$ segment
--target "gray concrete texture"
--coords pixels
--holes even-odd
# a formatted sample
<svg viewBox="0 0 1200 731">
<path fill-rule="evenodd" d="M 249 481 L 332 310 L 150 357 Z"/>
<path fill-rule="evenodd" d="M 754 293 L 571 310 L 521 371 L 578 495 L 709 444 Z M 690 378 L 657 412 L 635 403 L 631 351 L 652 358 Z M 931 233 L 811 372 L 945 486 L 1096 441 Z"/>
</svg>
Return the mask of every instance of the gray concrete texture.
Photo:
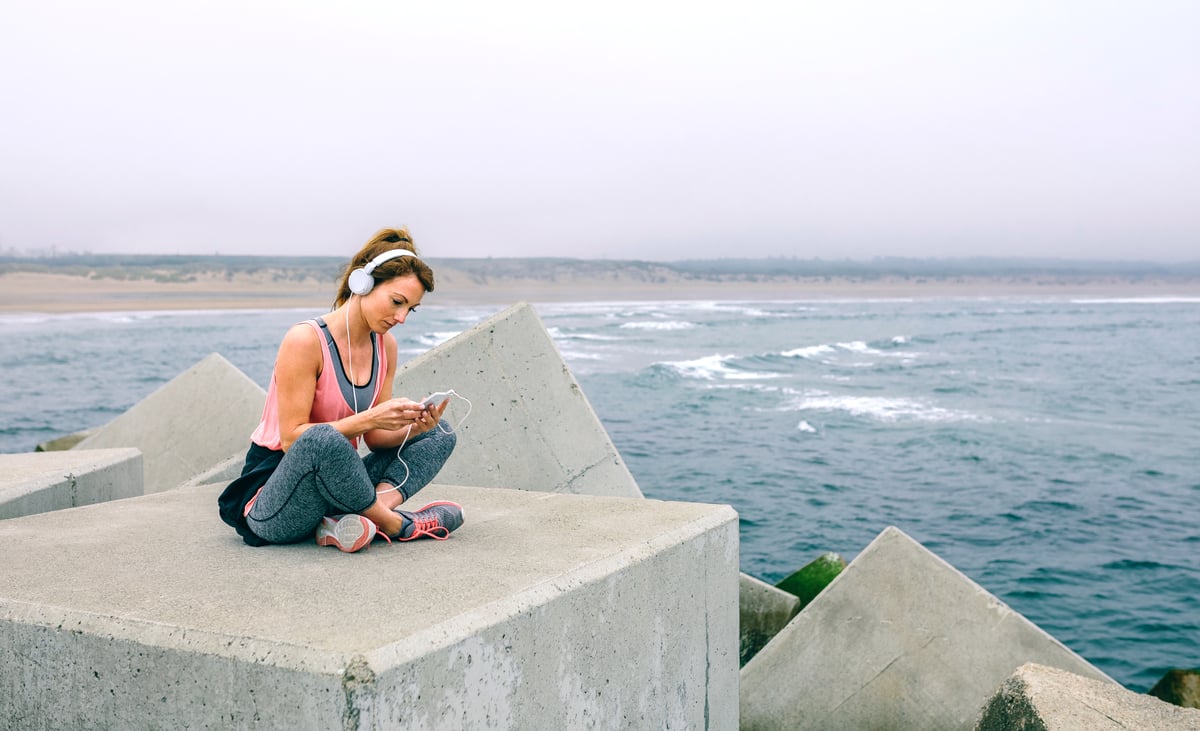
<svg viewBox="0 0 1200 731">
<path fill-rule="evenodd" d="M 1027 662 L 1038 662 L 1101 680 L 1110 680 L 1101 672 L 897 528 L 889 527 L 867 546 L 831 584 L 743 668 L 741 675 L 741 729 L 971 729 L 985 701 L 1015 669 Z"/>
<path fill-rule="evenodd" d="M 68 452 L 41 452 L 18 454 L 0 454 L 0 520 L 135 496 L 143 494 L 143 462 L 141 453 L 132 447 Z"/>
<path fill-rule="evenodd" d="M 0 717 L 16 728 L 515 728 L 734 728 L 737 724 L 738 642 L 738 528 L 736 514 L 727 506 L 435 485 L 421 492 L 420 500 L 453 499 L 465 505 L 467 522 L 448 541 L 374 545 L 356 555 L 310 544 L 248 548 L 215 514 L 218 483 L 0 522 L 0 543 L 6 546 L 5 569 L 0 575 Z"/>
<path fill-rule="evenodd" d="M 798 597 L 768 584 L 743 572 L 739 578 L 740 663 L 744 665 L 775 636 L 779 633 L 801 609 L 801 603 Z"/>
<path fill-rule="evenodd" d="M 988 701 L 974 731 L 1009 731 L 1025 729 L 1047 731 L 1200 731 L 1200 710 L 1181 708 L 1152 697 L 1130 691 L 1114 683 L 1087 678 L 1059 669 L 1031 663 L 1021 666 Z"/>
<path fill-rule="evenodd" d="M 207 471 L 236 453 L 245 454 L 251 434 L 259 421 L 265 401 L 265 391 L 219 354 L 213 353 L 179 375 L 74 446 L 71 450 L 123 447 L 137 447 L 144 456 L 144 485 L 146 494 L 172 489 Z"/>
<path fill-rule="evenodd" d="M 402 365 L 395 376 L 394 394 L 417 400 L 432 392 L 453 389 L 473 402 L 470 414 L 460 428 L 459 446 L 439 475 L 439 482 L 540 491 L 630 497 L 642 497 L 642 492 L 531 305 L 520 302 Z M 467 413 L 466 403 L 453 397 L 446 417 L 454 425 Z"/>
</svg>

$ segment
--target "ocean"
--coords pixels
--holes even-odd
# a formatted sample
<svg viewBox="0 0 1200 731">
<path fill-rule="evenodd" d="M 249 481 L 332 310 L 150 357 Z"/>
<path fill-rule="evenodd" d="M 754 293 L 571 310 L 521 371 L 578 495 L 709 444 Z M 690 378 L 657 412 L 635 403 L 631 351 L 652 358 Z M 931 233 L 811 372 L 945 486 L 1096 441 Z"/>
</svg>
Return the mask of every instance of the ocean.
<svg viewBox="0 0 1200 731">
<path fill-rule="evenodd" d="M 1014 297 L 967 299 L 555 303 L 535 307 L 647 497 L 731 504 L 740 513 L 742 570 L 772 584 L 828 550 L 851 559 L 885 527 L 894 524 L 1115 679 L 1134 690 L 1145 691 L 1170 667 L 1200 667 L 1200 298 L 1104 299 Z M 219 352 L 262 385 L 268 381 L 279 338 L 289 324 L 318 313 L 292 310 L 1 315 L 0 452 L 30 451 L 40 441 L 105 423 L 211 352 Z M 450 307 L 430 303 L 395 331 L 403 358 L 423 352 L 502 308 Z"/>
</svg>

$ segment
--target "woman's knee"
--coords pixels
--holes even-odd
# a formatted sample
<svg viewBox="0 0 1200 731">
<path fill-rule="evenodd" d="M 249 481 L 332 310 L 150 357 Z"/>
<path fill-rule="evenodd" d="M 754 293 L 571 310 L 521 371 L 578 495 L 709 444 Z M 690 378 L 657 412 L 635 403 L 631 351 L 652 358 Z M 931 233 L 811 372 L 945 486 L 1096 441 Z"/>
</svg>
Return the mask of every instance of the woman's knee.
<svg viewBox="0 0 1200 731">
<path fill-rule="evenodd" d="M 332 425 L 326 423 L 313 425 L 304 431 L 296 440 L 291 449 L 302 448 L 315 448 L 323 450 L 333 446 L 342 446 L 338 443 L 350 444 Z"/>
<path fill-rule="evenodd" d="M 446 420 L 442 419 L 434 431 L 437 438 L 439 447 L 444 453 L 446 458 L 448 458 L 456 446 L 457 438 L 457 434 Z"/>
</svg>

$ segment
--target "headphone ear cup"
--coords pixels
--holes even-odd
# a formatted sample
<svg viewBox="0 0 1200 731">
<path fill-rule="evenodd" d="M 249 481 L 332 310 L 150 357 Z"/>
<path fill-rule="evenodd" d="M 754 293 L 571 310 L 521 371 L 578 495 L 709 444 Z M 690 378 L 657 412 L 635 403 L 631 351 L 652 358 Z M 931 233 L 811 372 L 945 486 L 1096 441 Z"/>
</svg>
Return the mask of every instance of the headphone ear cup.
<svg viewBox="0 0 1200 731">
<path fill-rule="evenodd" d="M 367 294 L 373 289 L 374 283 L 374 278 L 363 268 L 359 268 L 352 271 L 348 280 L 348 286 L 351 292 L 357 295 L 362 296 Z"/>
</svg>

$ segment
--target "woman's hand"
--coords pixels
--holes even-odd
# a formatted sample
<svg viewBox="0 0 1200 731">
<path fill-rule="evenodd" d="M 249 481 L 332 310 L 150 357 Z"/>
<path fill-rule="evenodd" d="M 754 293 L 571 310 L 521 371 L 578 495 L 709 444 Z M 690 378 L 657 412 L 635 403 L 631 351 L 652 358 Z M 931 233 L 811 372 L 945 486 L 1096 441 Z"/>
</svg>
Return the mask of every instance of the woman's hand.
<svg viewBox="0 0 1200 731">
<path fill-rule="evenodd" d="M 373 428 L 391 431 L 407 431 L 411 425 L 414 434 L 420 428 L 425 411 L 422 405 L 405 398 L 393 398 L 376 405 L 370 409 L 370 414 Z"/>
<path fill-rule="evenodd" d="M 431 405 L 425 408 L 421 423 L 421 432 L 429 431 L 436 427 L 449 403 L 448 397 L 439 404 Z"/>
<path fill-rule="evenodd" d="M 419 434 L 430 431 L 436 427 L 441 416 L 448 404 L 448 399 L 440 404 L 429 406 L 422 406 L 422 412 L 411 432 L 410 438 Z"/>
<path fill-rule="evenodd" d="M 391 431 L 407 432 L 406 438 L 410 438 L 435 428 L 448 404 L 448 400 L 434 406 L 425 407 L 406 398 L 394 398 L 377 405 L 371 409 L 375 428 Z"/>
</svg>

